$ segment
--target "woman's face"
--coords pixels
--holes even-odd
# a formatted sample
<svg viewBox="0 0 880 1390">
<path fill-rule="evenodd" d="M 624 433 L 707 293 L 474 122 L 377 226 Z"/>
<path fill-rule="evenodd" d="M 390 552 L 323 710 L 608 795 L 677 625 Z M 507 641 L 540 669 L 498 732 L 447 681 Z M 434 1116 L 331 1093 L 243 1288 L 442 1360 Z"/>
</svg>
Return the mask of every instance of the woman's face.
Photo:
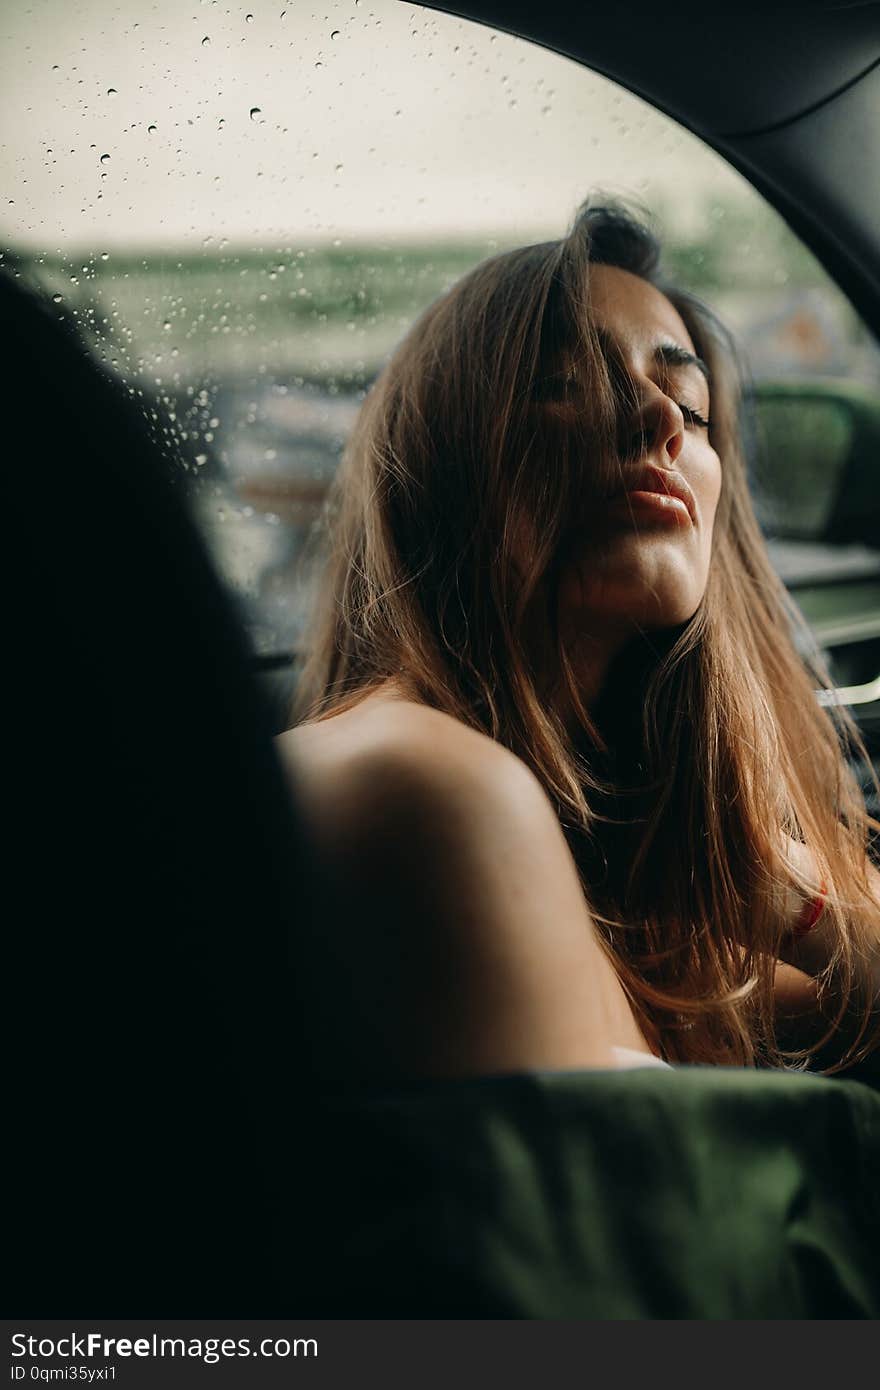
<svg viewBox="0 0 880 1390">
<path fill-rule="evenodd" d="M 683 319 L 665 295 L 643 279 L 616 267 L 594 266 L 591 275 L 591 299 L 595 328 L 632 380 L 632 415 L 621 423 L 619 456 L 620 485 L 613 495 L 595 502 L 594 519 L 585 527 L 582 546 L 576 538 L 560 578 L 559 613 L 561 628 L 605 641 L 631 636 L 634 628 L 646 630 L 676 626 L 693 616 L 704 594 L 708 578 L 714 520 L 721 489 L 721 464 L 708 436 L 711 405 L 708 382 Z M 565 410 L 565 404 L 544 407 Z"/>
</svg>

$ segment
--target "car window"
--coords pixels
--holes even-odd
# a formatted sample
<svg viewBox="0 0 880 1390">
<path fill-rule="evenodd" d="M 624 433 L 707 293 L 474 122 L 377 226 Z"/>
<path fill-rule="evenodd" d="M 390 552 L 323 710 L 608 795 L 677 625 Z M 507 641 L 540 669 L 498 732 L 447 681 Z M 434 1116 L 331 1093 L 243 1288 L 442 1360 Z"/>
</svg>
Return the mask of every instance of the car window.
<svg viewBox="0 0 880 1390">
<path fill-rule="evenodd" d="M 417 313 L 472 265 L 496 249 L 559 234 L 591 188 L 639 199 L 654 211 L 667 243 L 669 272 L 716 307 L 739 336 L 755 384 L 754 487 L 775 560 L 844 681 L 869 673 L 880 638 L 877 535 L 880 354 L 852 308 L 809 253 L 742 177 L 695 137 L 613 83 L 534 44 L 398 0 L 360 0 L 333 6 L 156 2 L 140 10 L 91 0 L 44 0 L 29 7 L 5 7 L 0 57 L 5 124 L 0 240 L 6 265 L 50 294 L 57 314 L 73 318 L 105 368 L 125 381 L 174 459 L 201 526 L 265 664 L 284 663 L 301 642 L 316 580 L 303 550 L 358 409 L 376 374 Z M 869 596 L 854 619 L 850 580 Z"/>
</svg>

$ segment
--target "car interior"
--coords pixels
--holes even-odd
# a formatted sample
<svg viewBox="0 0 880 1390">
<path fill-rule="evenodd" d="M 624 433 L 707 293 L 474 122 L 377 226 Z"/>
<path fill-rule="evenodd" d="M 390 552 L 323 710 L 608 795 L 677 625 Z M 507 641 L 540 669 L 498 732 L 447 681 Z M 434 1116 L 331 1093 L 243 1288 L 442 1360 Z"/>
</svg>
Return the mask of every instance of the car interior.
<svg viewBox="0 0 880 1390">
<path fill-rule="evenodd" d="M 12 904 L 7 975 L 10 1153 L 7 1310 L 21 1316 L 207 1317 L 866 1318 L 880 1316 L 880 1098 L 871 1064 L 834 1078 L 721 1069 L 480 1077 L 372 1092 L 320 1083 L 306 1027 L 310 969 L 325 968 L 335 913 L 360 911 L 367 934 L 382 904 L 352 904 L 324 869 L 272 745 L 291 693 L 292 655 L 257 648 L 192 513 L 178 457 L 138 396 L 97 361 L 77 322 L 27 279 L 10 245 L 1 276 L 11 572 L 22 592 L 13 602 Z M 571 6 L 565 0 L 472 2 L 407 9 L 448 13 L 562 54 L 640 97 L 699 137 L 762 194 L 838 285 L 870 333 L 880 338 L 880 5 L 843 3 Z M 802 525 L 777 517 L 778 564 L 875 762 L 880 766 L 879 411 L 862 390 L 852 397 L 832 489 Z M 765 388 L 757 409 L 766 440 L 792 429 L 786 410 L 824 409 L 823 389 L 785 384 Z M 830 538 L 844 547 L 835 559 L 821 553 Z"/>
</svg>

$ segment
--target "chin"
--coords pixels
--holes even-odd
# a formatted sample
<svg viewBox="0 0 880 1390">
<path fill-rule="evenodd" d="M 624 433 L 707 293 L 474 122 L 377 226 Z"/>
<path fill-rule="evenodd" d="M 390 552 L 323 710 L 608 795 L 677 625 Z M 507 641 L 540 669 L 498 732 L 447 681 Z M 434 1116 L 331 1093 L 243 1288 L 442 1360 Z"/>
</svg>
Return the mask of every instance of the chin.
<svg viewBox="0 0 880 1390">
<path fill-rule="evenodd" d="M 576 571 L 563 576 L 559 592 L 560 621 L 576 621 L 578 626 L 587 627 L 591 619 L 596 627 L 606 630 L 609 625 L 624 625 L 643 630 L 655 631 L 684 625 L 696 614 L 706 587 L 693 582 L 682 582 L 681 576 L 663 576 L 660 581 L 652 584 L 646 580 L 634 580 L 633 576 L 621 577 L 592 575 L 588 579 Z"/>
</svg>

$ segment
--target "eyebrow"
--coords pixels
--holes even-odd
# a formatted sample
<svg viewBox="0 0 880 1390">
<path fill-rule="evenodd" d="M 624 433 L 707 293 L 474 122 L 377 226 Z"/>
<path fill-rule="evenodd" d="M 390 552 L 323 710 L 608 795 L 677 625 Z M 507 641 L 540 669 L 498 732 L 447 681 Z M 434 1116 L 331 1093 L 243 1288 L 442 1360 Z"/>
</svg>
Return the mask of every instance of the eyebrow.
<svg viewBox="0 0 880 1390">
<path fill-rule="evenodd" d="M 654 354 L 655 359 L 667 366 L 683 366 L 694 367 L 700 371 L 707 383 L 710 383 L 710 375 L 708 366 L 703 359 L 678 344 L 671 342 L 664 342 L 657 347 Z"/>
<path fill-rule="evenodd" d="M 667 367 L 683 366 L 696 368 L 703 376 L 708 384 L 711 385 L 711 378 L 708 366 L 704 360 L 671 339 L 658 345 L 654 352 L 654 360 Z M 605 351 L 614 350 L 616 345 L 613 336 L 603 326 L 597 326 L 595 330 L 597 339 Z"/>
</svg>

